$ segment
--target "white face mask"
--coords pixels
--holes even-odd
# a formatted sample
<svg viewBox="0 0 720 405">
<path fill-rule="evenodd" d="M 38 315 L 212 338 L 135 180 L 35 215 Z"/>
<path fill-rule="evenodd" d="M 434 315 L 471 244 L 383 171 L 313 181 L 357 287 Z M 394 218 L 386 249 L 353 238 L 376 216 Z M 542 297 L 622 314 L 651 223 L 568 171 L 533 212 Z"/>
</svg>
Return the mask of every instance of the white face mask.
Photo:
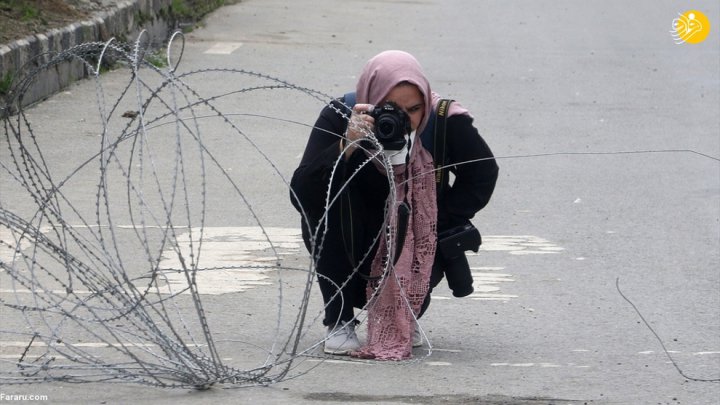
<svg viewBox="0 0 720 405">
<path fill-rule="evenodd" d="M 410 148 L 414 147 L 416 131 L 412 131 L 409 136 L 406 136 L 406 145 L 400 150 L 384 150 L 383 152 L 392 165 L 398 165 L 407 163 L 407 157 L 409 152 L 408 147 L 408 141 L 409 139 Z"/>
</svg>

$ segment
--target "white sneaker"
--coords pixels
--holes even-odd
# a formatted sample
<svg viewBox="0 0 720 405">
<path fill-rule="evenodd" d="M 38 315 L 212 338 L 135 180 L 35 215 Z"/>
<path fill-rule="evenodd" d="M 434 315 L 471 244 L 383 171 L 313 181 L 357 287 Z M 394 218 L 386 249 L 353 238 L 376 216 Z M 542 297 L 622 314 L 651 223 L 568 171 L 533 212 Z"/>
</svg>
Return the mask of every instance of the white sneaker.
<svg viewBox="0 0 720 405">
<path fill-rule="evenodd" d="M 346 355 L 353 351 L 358 350 L 361 346 L 359 341 L 355 332 L 355 325 L 353 321 L 350 321 L 334 327 L 327 327 L 326 338 L 324 344 L 324 352 L 328 354 L 342 355 Z"/>
<path fill-rule="evenodd" d="M 422 347 L 424 343 L 422 334 L 421 333 L 418 325 L 416 324 L 413 332 L 412 341 L 412 347 L 416 348 L 418 347 Z"/>
</svg>

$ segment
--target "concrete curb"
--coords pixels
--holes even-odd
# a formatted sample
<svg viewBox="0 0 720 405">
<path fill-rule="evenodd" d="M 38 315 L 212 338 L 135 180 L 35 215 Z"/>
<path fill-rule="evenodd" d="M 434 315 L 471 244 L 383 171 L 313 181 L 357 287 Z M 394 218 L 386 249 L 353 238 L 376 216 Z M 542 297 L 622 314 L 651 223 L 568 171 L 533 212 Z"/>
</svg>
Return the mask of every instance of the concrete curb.
<svg viewBox="0 0 720 405">
<path fill-rule="evenodd" d="M 170 9 L 172 0 L 127 0 L 118 2 L 109 10 L 96 13 L 88 20 L 71 24 L 61 29 L 54 29 L 42 34 L 37 34 L 6 44 L 0 45 L 0 81 L 11 75 L 15 82 L 30 70 L 38 68 L 49 61 L 52 56 L 85 42 L 105 42 L 114 37 L 121 41 L 132 41 L 143 29 L 147 30 L 155 44 L 164 42 L 172 29 L 172 25 Z M 35 79 L 22 96 L 21 106 L 25 106 L 45 98 L 57 92 L 76 80 L 86 77 L 87 73 L 82 63 L 67 61 L 40 71 Z M 10 108 L 18 102 L 13 94 L 7 94 L 8 100 L 0 106 L 0 117 L 6 108 Z"/>
</svg>

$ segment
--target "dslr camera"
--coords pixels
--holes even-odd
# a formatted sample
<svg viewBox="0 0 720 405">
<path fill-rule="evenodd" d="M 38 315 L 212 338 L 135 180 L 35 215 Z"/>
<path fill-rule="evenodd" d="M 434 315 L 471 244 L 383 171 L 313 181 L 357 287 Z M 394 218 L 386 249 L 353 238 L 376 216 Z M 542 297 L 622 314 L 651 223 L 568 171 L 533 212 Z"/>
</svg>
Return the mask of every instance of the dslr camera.
<svg viewBox="0 0 720 405">
<path fill-rule="evenodd" d="M 406 144 L 405 136 L 411 132 L 411 124 L 408 115 L 396 104 L 392 102 L 387 102 L 384 104 L 373 108 L 368 114 L 374 118 L 375 124 L 374 131 L 376 137 L 386 150 L 396 151 L 401 150 Z"/>
<path fill-rule="evenodd" d="M 455 297 L 463 297 L 469 295 L 474 291 L 473 285 L 473 280 L 468 260 L 465 255 L 465 251 L 472 251 L 477 252 L 482 242 L 481 236 L 479 232 L 470 222 L 447 230 L 439 233 L 437 247 L 444 263 L 444 271 L 448 285 L 452 291 Z"/>
</svg>

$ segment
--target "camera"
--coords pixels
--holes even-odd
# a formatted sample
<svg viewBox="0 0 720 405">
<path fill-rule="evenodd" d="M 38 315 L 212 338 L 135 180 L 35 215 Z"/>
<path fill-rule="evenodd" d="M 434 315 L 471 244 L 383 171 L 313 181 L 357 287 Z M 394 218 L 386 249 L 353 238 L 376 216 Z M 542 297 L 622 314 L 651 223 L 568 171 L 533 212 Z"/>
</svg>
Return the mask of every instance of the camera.
<svg viewBox="0 0 720 405">
<path fill-rule="evenodd" d="M 482 239 L 480 234 L 473 224 L 468 223 L 462 225 L 456 226 L 438 233 L 438 248 L 442 253 L 445 258 L 451 259 L 463 255 L 465 251 L 472 251 L 477 252 L 482 243 Z"/>
<path fill-rule="evenodd" d="M 465 251 L 472 251 L 477 252 L 482 242 L 480 232 L 470 223 L 464 225 L 458 226 L 442 232 L 438 233 L 438 250 L 444 262 L 444 272 L 449 286 L 455 297 L 463 297 L 471 294 L 474 290 L 473 285 L 473 280 L 468 260 L 465 255 Z"/>
<path fill-rule="evenodd" d="M 406 144 L 405 136 L 411 132 L 411 124 L 408 115 L 396 104 L 392 102 L 387 102 L 381 106 L 377 106 L 368 114 L 374 118 L 375 124 L 375 135 L 386 150 L 401 150 Z"/>
</svg>

